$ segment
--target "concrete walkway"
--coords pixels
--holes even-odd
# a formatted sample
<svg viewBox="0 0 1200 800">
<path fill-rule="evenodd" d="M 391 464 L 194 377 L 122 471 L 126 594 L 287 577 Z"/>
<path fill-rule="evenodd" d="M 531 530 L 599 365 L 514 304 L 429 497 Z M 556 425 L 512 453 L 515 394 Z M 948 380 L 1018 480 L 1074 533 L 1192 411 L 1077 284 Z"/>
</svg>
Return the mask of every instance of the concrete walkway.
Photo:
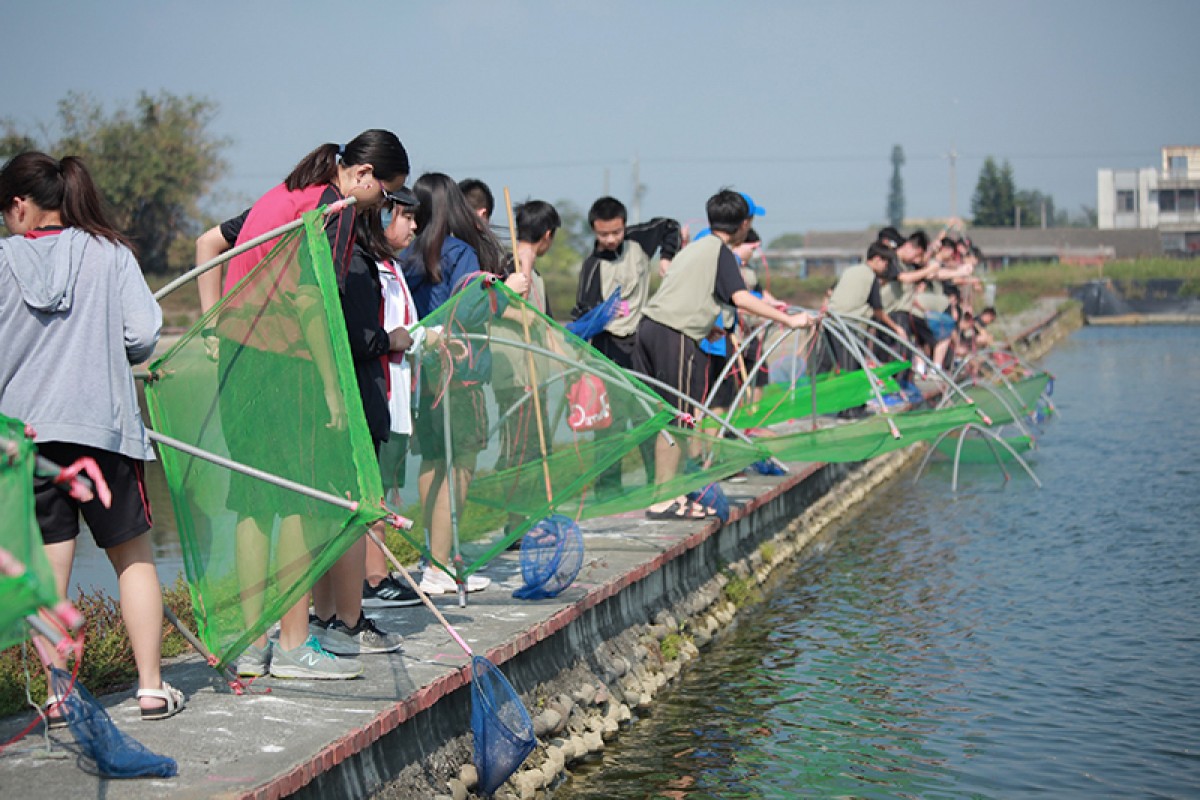
<svg viewBox="0 0 1200 800">
<path fill-rule="evenodd" d="M 196 655 L 182 657 L 165 666 L 165 677 L 188 695 L 188 708 L 176 717 L 161 722 L 142 722 L 132 693 L 101 698 L 117 726 L 155 752 L 176 758 L 180 773 L 175 779 L 102 780 L 84 772 L 70 753 L 74 740 L 68 730 L 51 733 L 49 750 L 39 730 L 0 755 L 0 793 L 6 798 L 119 798 L 281 797 L 308 787 L 316 777 L 357 759 L 355 767 L 315 794 L 351 796 L 376 790 L 399 766 L 361 763 L 374 745 L 403 726 L 406 742 L 382 748 L 401 765 L 469 731 L 468 659 L 424 607 L 370 610 L 386 630 L 403 633 L 406 645 L 400 654 L 363 657 L 365 677 L 347 682 L 256 680 L 248 696 L 236 696 Z M 517 553 L 505 553 L 480 573 L 493 578 L 493 587 L 472 595 L 464 610 L 450 597 L 437 598 L 438 606 L 474 649 L 502 666 L 520 692 L 533 689 L 531 673 L 524 683 L 504 664 L 562 631 L 570 638 L 603 640 L 630 625 L 646 622 L 664 603 L 712 576 L 714 551 L 753 547 L 754 531 L 777 530 L 804 503 L 796 488 L 817 472 L 815 466 L 780 478 L 757 477 L 723 485 L 732 501 L 743 505 L 729 524 L 649 521 L 639 512 L 584 523 L 586 559 L 576 583 L 557 599 L 532 602 L 512 599 L 511 591 L 521 585 Z M 0 737 L 9 738 L 32 717 L 0 722 Z M 598 618 L 585 623 L 582 618 L 603 606 Z"/>
</svg>

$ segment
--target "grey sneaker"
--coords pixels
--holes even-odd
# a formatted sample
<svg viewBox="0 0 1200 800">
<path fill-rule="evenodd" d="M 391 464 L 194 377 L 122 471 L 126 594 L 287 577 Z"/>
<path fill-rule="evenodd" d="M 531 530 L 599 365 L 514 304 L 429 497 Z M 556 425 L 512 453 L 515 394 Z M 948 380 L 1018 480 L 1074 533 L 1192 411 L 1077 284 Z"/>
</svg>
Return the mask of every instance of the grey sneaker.
<svg viewBox="0 0 1200 800">
<path fill-rule="evenodd" d="M 246 649 L 238 658 L 236 662 L 236 672 L 239 677 L 259 677 L 267 674 L 270 660 L 270 643 L 264 649 L 251 644 Z"/>
<path fill-rule="evenodd" d="M 272 656 L 270 660 L 270 675 L 279 678 L 297 678 L 339 680 L 356 678 L 363 673 L 362 665 L 356 660 L 337 657 L 324 650 L 314 636 L 310 636 L 303 645 L 292 650 L 284 650 L 275 643 L 272 647 Z"/>
<path fill-rule="evenodd" d="M 352 656 L 395 652 L 401 648 L 403 639 L 400 635 L 383 632 L 377 627 L 372 619 L 363 614 L 356 627 L 350 628 L 338 619 L 331 622 L 322 639 L 322 644 L 326 650 L 337 655 Z"/>
</svg>

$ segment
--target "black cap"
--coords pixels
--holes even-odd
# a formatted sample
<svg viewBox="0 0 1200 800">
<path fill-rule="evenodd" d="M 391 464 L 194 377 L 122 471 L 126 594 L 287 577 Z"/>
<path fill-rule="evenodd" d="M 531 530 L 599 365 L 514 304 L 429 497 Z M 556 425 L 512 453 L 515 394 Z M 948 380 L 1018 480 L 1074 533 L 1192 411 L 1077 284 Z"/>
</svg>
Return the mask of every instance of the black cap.
<svg viewBox="0 0 1200 800">
<path fill-rule="evenodd" d="M 419 202 L 415 195 L 407 186 L 402 186 L 394 190 L 383 189 L 383 195 L 384 199 L 393 203 L 404 206 L 417 206 Z"/>
</svg>

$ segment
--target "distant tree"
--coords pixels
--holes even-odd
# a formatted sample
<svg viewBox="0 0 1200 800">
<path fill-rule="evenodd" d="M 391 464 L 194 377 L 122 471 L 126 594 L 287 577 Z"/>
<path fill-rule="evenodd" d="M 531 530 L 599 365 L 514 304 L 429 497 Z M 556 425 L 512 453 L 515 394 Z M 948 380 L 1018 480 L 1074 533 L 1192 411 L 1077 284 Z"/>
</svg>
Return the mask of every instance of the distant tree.
<svg viewBox="0 0 1200 800">
<path fill-rule="evenodd" d="M 1057 220 L 1054 201 L 1052 197 L 1037 190 L 1021 190 L 1016 193 L 1014 213 L 1020 213 L 1020 227 L 1041 227 L 1043 210 L 1044 210 L 1047 227 L 1055 227 Z"/>
<path fill-rule="evenodd" d="M 895 145 L 892 151 L 891 160 L 893 168 L 887 201 L 887 211 L 886 216 L 890 225 L 898 229 L 902 227 L 905 214 L 905 200 L 901 168 L 905 162 L 905 157 L 903 149 L 900 145 Z"/>
<path fill-rule="evenodd" d="M 213 101 L 193 96 L 178 96 L 164 91 L 155 96 L 142 91 L 130 107 L 121 107 L 108 114 L 100 104 L 86 95 L 71 93 L 58 103 L 59 140 L 40 142 L 7 123 L 0 147 L 6 157 L 27 149 L 42 149 L 54 156 L 77 155 L 85 160 L 111 210 L 115 224 L 135 242 L 142 268 L 149 273 L 170 271 L 169 254 L 175 241 L 197 235 L 202 225 L 199 203 L 228 168 L 221 155 L 228 142 L 207 130 L 218 109 Z"/>
<path fill-rule="evenodd" d="M 801 233 L 787 233 L 779 236 L 769 242 L 768 248 L 773 249 L 790 249 L 801 248 L 805 246 L 805 235 Z"/>
<path fill-rule="evenodd" d="M 984 227 L 1011 227 L 1014 223 L 1014 208 L 1016 192 L 1011 165 L 1006 160 L 1000 168 L 990 155 L 985 160 L 980 173 L 971 206 L 974 225 Z"/>
</svg>

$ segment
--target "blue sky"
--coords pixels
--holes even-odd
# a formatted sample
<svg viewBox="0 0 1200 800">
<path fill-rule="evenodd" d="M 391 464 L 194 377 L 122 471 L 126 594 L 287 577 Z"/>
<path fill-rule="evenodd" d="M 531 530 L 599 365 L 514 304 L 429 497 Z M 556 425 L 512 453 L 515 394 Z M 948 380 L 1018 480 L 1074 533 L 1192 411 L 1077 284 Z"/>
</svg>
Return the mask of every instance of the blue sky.
<svg viewBox="0 0 1200 800">
<path fill-rule="evenodd" d="M 634 157 L 647 188 L 642 213 L 696 220 L 711 192 L 727 184 L 748 192 L 769 212 L 758 227 L 768 239 L 788 231 L 861 228 L 883 219 L 893 144 L 903 145 L 909 160 L 903 170 L 909 216 L 944 216 L 949 210 L 948 150 L 958 151 L 958 209 L 965 216 L 984 156 L 1012 161 L 1018 186 L 1050 193 L 1062 209 L 1095 204 L 1096 169 L 1156 165 L 1163 144 L 1200 144 L 1200 108 L 1193 83 L 1200 72 L 1200 4 L 1191 0 L 944 2 L 626 2 L 380 2 L 110 0 L 104 4 L 42 0 L 6 7 L 6 79 L 0 86 L 0 114 L 27 128 L 54 120 L 56 102 L 72 89 L 111 104 L 129 102 L 141 90 L 201 95 L 220 103 L 212 131 L 229 138 L 230 173 L 209 205 L 216 216 L 233 212 L 280 180 L 303 154 L 323 141 L 345 141 L 368 126 L 393 129 L 408 147 L 416 173 L 433 169 L 511 187 L 514 198 L 568 199 L 584 207 L 603 192 L 607 168 L 610 192 L 629 202 Z"/>
</svg>

